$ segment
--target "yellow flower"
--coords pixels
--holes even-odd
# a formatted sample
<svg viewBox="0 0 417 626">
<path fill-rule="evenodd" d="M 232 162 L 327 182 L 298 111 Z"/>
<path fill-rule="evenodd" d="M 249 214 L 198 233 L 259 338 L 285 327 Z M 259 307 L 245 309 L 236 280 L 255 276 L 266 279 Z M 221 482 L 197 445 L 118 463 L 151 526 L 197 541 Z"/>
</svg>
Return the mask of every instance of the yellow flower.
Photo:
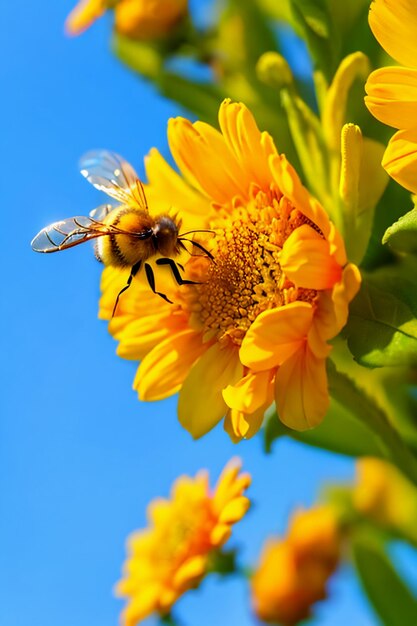
<svg viewBox="0 0 417 626">
<path fill-rule="evenodd" d="M 368 79 L 366 86 L 367 95 L 365 102 L 372 114 L 380 121 L 399 130 L 391 139 L 386 150 L 382 163 L 388 174 L 403 186 L 417 194 L 417 13 L 415 0 L 375 0 L 370 7 L 369 22 L 374 35 L 385 51 L 404 67 L 385 67 L 372 72 Z"/>
<path fill-rule="evenodd" d="M 251 590 L 252 604 L 257 617 L 264 622 L 283 624 L 285 626 L 293 626 L 311 615 L 311 608 L 314 603 L 325 598 L 327 582 L 339 562 L 342 537 L 334 511 L 329 506 L 318 506 L 308 511 L 299 511 L 292 520 L 286 537 L 282 539 L 271 539 L 266 543 L 262 552 L 259 565 L 251 579 Z"/>
<path fill-rule="evenodd" d="M 233 459 L 224 469 L 214 489 L 210 491 L 207 472 L 201 471 L 193 478 L 185 476 L 179 478 L 173 486 L 170 500 L 158 499 L 153 501 L 148 508 L 149 527 L 130 536 L 128 542 L 129 555 L 124 567 L 124 576 L 117 586 L 117 594 L 129 598 L 121 620 L 123 626 L 133 626 L 154 613 L 162 615 L 169 613 L 176 600 L 188 590 L 196 587 L 207 572 L 210 555 L 221 547 L 230 537 L 232 525 L 241 519 L 249 508 L 249 499 L 242 495 L 251 482 L 248 474 L 240 473 L 240 463 Z"/>
<path fill-rule="evenodd" d="M 204 435 L 226 415 L 225 427 L 234 440 L 252 436 L 260 427 L 265 411 L 275 399 L 280 420 L 297 430 L 313 427 L 321 421 L 328 407 L 326 359 L 331 349 L 327 342 L 339 332 L 346 322 L 349 303 L 359 288 L 360 276 L 356 267 L 347 263 L 343 241 L 320 204 L 310 196 L 284 155 L 278 154 L 270 134 L 259 131 L 249 110 L 244 105 L 226 101 L 219 107 L 220 132 L 202 122 L 191 123 L 181 118 L 169 120 L 168 135 L 171 151 L 184 177 L 179 176 L 154 149 L 148 157 L 146 167 L 149 182 L 146 191 L 151 212 L 175 211 L 183 221 L 183 229 L 211 229 L 214 233 L 197 236 L 214 257 L 214 263 L 202 255 L 184 256 L 185 276 L 199 283 L 180 287 L 163 283 L 169 276 L 158 272 L 158 288 L 168 294 L 174 305 L 167 304 L 151 292 L 143 280 L 137 279 L 120 300 L 117 316 L 110 321 L 109 329 L 119 342 L 118 353 L 125 358 L 142 360 L 133 385 L 142 400 L 158 400 L 180 391 L 178 409 L 180 422 L 195 438 Z M 117 270 L 108 267 L 103 274 L 100 316 L 110 320 L 116 296 L 126 278 Z"/>
<path fill-rule="evenodd" d="M 188 0 L 81 0 L 69 15 L 66 22 L 66 29 L 69 35 L 78 35 L 88 28 L 110 8 L 114 7 L 115 17 L 115 28 L 120 33 L 133 38 L 142 39 L 151 39 L 164 36 L 171 31 L 180 20 L 188 13 Z"/>
<path fill-rule="evenodd" d="M 417 492 L 414 486 L 392 465 L 379 459 L 369 457 L 358 460 L 357 465 L 357 482 L 353 491 L 353 500 L 355 508 L 360 512 L 379 524 L 407 535 L 415 542 L 417 542 L 416 522 L 417 518 Z"/>
</svg>

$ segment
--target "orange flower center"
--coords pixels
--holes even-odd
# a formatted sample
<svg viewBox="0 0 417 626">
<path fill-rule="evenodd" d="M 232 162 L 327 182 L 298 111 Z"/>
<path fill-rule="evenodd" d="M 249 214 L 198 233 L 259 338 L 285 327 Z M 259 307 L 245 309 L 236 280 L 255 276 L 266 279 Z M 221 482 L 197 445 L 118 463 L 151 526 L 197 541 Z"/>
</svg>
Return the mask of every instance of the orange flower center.
<svg viewBox="0 0 417 626">
<path fill-rule="evenodd" d="M 239 347 L 249 328 L 258 315 L 265 310 L 284 305 L 297 300 L 312 301 L 316 295 L 316 291 L 297 288 L 285 275 L 279 263 L 279 255 L 285 241 L 296 228 L 310 222 L 282 196 L 275 192 L 268 194 L 258 190 L 248 206 L 236 205 L 231 216 L 221 211 L 210 226 L 216 233 L 207 244 L 212 246 L 213 262 L 209 262 L 205 259 L 192 259 L 188 266 L 193 279 L 201 283 L 188 291 L 186 308 L 192 312 L 192 325 L 203 330 L 207 339 L 215 338 L 219 341 L 230 341 Z"/>
</svg>

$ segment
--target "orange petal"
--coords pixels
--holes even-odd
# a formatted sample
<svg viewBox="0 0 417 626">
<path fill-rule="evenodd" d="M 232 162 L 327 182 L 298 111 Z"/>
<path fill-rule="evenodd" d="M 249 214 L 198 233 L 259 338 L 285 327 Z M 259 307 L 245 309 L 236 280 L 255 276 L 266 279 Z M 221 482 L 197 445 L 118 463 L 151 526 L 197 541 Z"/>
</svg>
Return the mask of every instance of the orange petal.
<svg viewBox="0 0 417 626">
<path fill-rule="evenodd" d="M 321 291 L 332 287 L 341 277 L 342 269 L 330 253 L 329 243 L 315 230 L 308 225 L 304 224 L 292 232 L 285 242 L 280 255 L 280 264 L 287 277 L 299 287 Z"/>
<path fill-rule="evenodd" d="M 371 73 L 367 81 L 365 88 L 368 95 L 365 99 L 365 103 L 372 114 L 381 122 L 398 129 L 409 129 L 416 126 L 417 94 L 417 70 L 399 67 L 385 67 Z"/>
<path fill-rule="evenodd" d="M 137 371 L 133 387 L 137 390 L 141 400 L 151 401 L 161 399 L 176 393 L 187 376 L 193 364 L 206 348 L 202 343 L 201 334 L 189 329 L 169 337 L 157 345 L 143 360 Z"/>
<path fill-rule="evenodd" d="M 275 381 L 275 396 L 279 418 L 285 425 L 296 430 L 305 430 L 318 425 L 322 420 L 328 408 L 329 402 L 329 396 L 327 386 L 326 360 L 315 357 L 306 343 L 289 359 L 279 368 Z"/>
<path fill-rule="evenodd" d="M 417 45 L 417 16 L 415 0 L 376 0 L 371 5 L 369 15 L 369 24 L 376 38 L 389 55 L 402 64 L 411 67 L 417 67 L 417 57 L 416 53 Z"/>
<path fill-rule="evenodd" d="M 417 129 L 407 130 L 397 132 L 391 139 L 385 152 L 382 164 L 390 176 L 401 185 L 412 192 L 417 194 Z"/>
<path fill-rule="evenodd" d="M 241 378 L 243 370 L 235 347 L 222 347 L 216 343 L 208 349 L 192 368 L 182 387 L 179 398 L 178 411 L 180 424 L 195 438 L 199 438 L 213 428 L 226 413 L 227 407 L 222 396 L 222 391 L 227 385 L 232 384 Z"/>
<path fill-rule="evenodd" d="M 294 302 L 279 308 L 265 311 L 258 316 L 247 332 L 240 348 L 240 356 L 242 363 L 255 371 L 269 370 L 281 364 L 293 354 L 307 335 L 313 319 L 313 309 L 310 304 L 303 302 Z"/>
</svg>

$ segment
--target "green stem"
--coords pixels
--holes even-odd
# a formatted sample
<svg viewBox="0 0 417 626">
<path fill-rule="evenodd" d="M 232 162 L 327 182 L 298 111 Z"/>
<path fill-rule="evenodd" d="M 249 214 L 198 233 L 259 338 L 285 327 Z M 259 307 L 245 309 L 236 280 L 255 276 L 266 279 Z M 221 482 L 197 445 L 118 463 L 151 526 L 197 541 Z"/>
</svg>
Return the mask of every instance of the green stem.
<svg viewBox="0 0 417 626">
<path fill-rule="evenodd" d="M 391 462 L 417 487 L 417 460 L 405 443 L 382 409 L 361 389 L 346 375 L 338 372 L 331 362 L 329 369 L 329 386 L 331 395 L 339 402 L 350 409 L 353 415 L 373 431 L 387 460 Z"/>
</svg>

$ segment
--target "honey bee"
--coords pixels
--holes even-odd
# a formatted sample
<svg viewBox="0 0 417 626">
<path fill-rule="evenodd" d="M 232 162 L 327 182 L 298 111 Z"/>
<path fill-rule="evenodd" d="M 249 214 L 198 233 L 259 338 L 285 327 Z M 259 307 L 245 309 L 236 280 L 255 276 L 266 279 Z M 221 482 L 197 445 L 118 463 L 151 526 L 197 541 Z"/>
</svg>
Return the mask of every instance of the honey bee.
<svg viewBox="0 0 417 626">
<path fill-rule="evenodd" d="M 179 271 L 185 269 L 173 259 L 183 250 L 188 251 L 183 242 L 188 242 L 200 250 L 209 258 L 213 260 L 213 256 L 201 244 L 185 237 L 196 232 L 213 232 L 211 231 L 191 231 L 180 234 L 181 221 L 171 216 L 164 214 L 154 216 L 150 215 L 143 186 L 133 167 L 118 155 L 107 151 L 96 151 L 86 154 L 80 161 L 81 173 L 95 188 L 104 192 L 120 203 L 119 205 L 104 204 L 91 211 L 89 216 L 80 216 L 68 218 L 54 223 L 41 230 L 30 243 L 35 252 L 50 253 L 64 250 L 95 239 L 95 255 L 104 265 L 121 268 L 130 268 L 130 273 L 126 284 L 118 294 L 113 311 L 114 316 L 121 294 L 129 288 L 133 279 L 143 267 L 150 287 L 154 293 L 171 303 L 166 295 L 156 290 L 155 278 L 152 266 L 145 262 L 152 257 L 160 255 L 155 264 L 168 266 L 178 285 L 197 284 L 193 281 L 184 279 Z"/>
</svg>

